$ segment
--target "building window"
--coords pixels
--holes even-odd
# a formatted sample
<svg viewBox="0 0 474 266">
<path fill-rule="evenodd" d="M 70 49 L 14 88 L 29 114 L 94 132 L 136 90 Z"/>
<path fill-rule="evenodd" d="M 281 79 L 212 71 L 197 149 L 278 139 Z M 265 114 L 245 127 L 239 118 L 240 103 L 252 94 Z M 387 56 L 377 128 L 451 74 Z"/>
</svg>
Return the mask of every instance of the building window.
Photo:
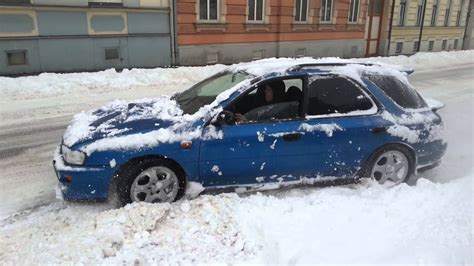
<svg viewBox="0 0 474 266">
<path fill-rule="evenodd" d="M 119 59 L 119 48 L 117 47 L 113 47 L 111 48 L 105 48 L 104 51 L 105 56 L 105 60 L 115 60 Z"/>
<path fill-rule="evenodd" d="M 296 0 L 295 7 L 296 8 L 295 21 L 300 22 L 305 22 L 307 21 L 308 5 L 308 0 Z"/>
<path fill-rule="evenodd" d="M 248 3 L 249 6 L 248 21 L 263 21 L 264 15 L 263 17 L 264 11 L 264 0 L 249 0 Z"/>
<path fill-rule="evenodd" d="M 403 45 L 403 43 L 401 42 L 397 42 L 396 45 L 396 49 L 395 53 L 398 54 L 402 53 Z"/>
<path fill-rule="evenodd" d="M 2 3 L 10 4 L 8 3 L 17 4 L 30 4 L 30 0 L 0 0 L 0 3 L 4 4 Z"/>
<path fill-rule="evenodd" d="M 321 21 L 324 22 L 331 22 L 332 12 L 332 0 L 321 0 Z"/>
<path fill-rule="evenodd" d="M 445 12 L 444 24 L 442 25 L 446 26 L 449 26 L 449 21 L 450 11 L 451 5 L 451 1 L 449 1 L 446 9 Z"/>
<path fill-rule="evenodd" d="M 88 2 L 89 7 L 123 7 L 123 1 L 121 0 L 89 0 Z"/>
<path fill-rule="evenodd" d="M 413 52 L 417 52 L 419 48 L 419 43 L 420 42 L 416 41 L 415 40 L 413 48 Z"/>
<path fill-rule="evenodd" d="M 436 21 L 438 9 L 438 0 L 435 0 L 433 4 L 431 20 L 430 24 L 431 26 L 435 26 L 436 25 Z"/>
<path fill-rule="evenodd" d="M 209 64 L 214 64 L 218 63 L 218 53 L 209 53 L 207 54 L 206 63 Z"/>
<path fill-rule="evenodd" d="M 352 0 L 350 1 L 349 12 L 349 22 L 351 22 L 355 23 L 358 21 L 359 5 L 359 0 Z"/>
<path fill-rule="evenodd" d="M 258 60 L 263 58 L 264 50 L 255 50 L 257 51 L 253 51 L 253 55 L 252 59 L 254 60 Z"/>
<path fill-rule="evenodd" d="M 26 50 L 23 50 L 19 51 L 6 51 L 7 57 L 7 62 L 8 66 L 12 66 L 25 65 L 27 64 L 27 54 Z"/>
<path fill-rule="evenodd" d="M 405 25 L 404 24 L 405 18 L 406 4 L 406 0 L 400 0 L 400 4 L 399 17 L 398 25 L 401 26 Z"/>
<path fill-rule="evenodd" d="M 461 18 L 461 11 L 460 9 L 457 13 L 456 22 L 456 26 L 460 26 Z"/>
<path fill-rule="evenodd" d="M 447 42 L 447 40 L 443 40 L 442 43 L 442 47 L 441 48 L 442 50 L 446 50 Z"/>
<path fill-rule="evenodd" d="M 428 51 L 432 51 L 434 47 L 434 41 L 429 41 L 428 50 Z"/>
<path fill-rule="evenodd" d="M 416 20 L 416 26 L 421 26 L 421 25 L 423 18 L 423 8 L 424 0 L 419 0 L 418 3 L 417 7 Z"/>
<path fill-rule="evenodd" d="M 298 48 L 296 51 L 296 57 L 304 57 L 306 54 L 306 48 Z"/>
<path fill-rule="evenodd" d="M 200 0 L 199 3 L 199 19 L 201 20 L 205 20 L 214 21 L 218 20 L 218 9 L 219 11 L 218 4 L 218 0 Z"/>
<path fill-rule="evenodd" d="M 453 49 L 457 50 L 456 49 L 458 48 L 458 44 L 459 40 L 457 39 L 454 40 Z"/>
</svg>

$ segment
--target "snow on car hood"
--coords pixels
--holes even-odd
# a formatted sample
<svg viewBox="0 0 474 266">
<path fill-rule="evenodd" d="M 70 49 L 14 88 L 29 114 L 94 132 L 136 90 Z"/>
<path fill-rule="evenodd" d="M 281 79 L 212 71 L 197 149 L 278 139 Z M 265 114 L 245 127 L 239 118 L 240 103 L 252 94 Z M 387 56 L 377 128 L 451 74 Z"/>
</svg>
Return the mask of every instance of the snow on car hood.
<svg viewBox="0 0 474 266">
<path fill-rule="evenodd" d="M 199 137 L 201 131 L 191 127 L 196 121 L 196 116 L 183 114 L 182 110 L 178 107 L 177 103 L 168 97 L 161 97 L 153 99 L 144 99 L 132 102 L 116 100 L 96 110 L 89 112 L 83 112 L 75 115 L 71 123 L 67 128 L 63 137 L 63 143 L 69 147 L 80 146 L 80 149 L 89 154 L 96 150 L 137 148 L 145 146 L 156 145 L 161 142 L 170 142 Z"/>
</svg>

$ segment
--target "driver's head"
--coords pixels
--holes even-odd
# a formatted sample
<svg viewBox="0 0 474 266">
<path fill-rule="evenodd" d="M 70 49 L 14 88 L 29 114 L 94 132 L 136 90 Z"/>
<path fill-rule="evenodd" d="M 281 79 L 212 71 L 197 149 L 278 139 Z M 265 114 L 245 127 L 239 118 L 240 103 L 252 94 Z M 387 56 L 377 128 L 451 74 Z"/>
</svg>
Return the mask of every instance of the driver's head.
<svg viewBox="0 0 474 266">
<path fill-rule="evenodd" d="M 265 87 L 264 93 L 265 97 L 265 102 L 269 103 L 273 101 L 274 97 L 274 95 L 272 87 L 271 88 L 270 84 L 267 84 Z"/>
<path fill-rule="evenodd" d="M 277 102 L 281 101 L 281 95 L 284 94 L 285 89 L 285 85 L 283 81 L 279 80 L 278 81 L 274 81 L 267 84 L 266 84 L 264 92 L 265 97 L 265 101 L 266 103 Z"/>
</svg>

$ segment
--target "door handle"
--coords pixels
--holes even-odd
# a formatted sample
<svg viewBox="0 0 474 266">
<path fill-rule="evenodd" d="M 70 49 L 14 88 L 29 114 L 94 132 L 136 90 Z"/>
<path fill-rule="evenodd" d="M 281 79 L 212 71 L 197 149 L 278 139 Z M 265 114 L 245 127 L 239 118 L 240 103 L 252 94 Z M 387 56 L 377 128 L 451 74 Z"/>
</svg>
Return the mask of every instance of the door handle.
<svg viewBox="0 0 474 266">
<path fill-rule="evenodd" d="M 288 141 L 295 141 L 299 139 L 300 139 L 301 135 L 301 133 L 291 133 L 283 135 L 283 140 Z"/>
<path fill-rule="evenodd" d="M 372 133 L 377 134 L 383 133 L 387 132 L 387 128 L 385 127 L 376 127 L 371 129 Z"/>
</svg>

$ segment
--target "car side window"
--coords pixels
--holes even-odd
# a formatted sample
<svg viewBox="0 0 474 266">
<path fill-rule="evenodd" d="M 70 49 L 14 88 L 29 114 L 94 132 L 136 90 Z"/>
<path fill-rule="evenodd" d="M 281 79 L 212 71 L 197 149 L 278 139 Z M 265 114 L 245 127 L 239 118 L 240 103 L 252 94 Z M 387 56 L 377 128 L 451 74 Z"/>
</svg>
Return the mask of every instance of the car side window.
<svg viewBox="0 0 474 266">
<path fill-rule="evenodd" d="M 253 89 L 241 97 L 235 102 L 230 105 L 227 109 L 235 114 L 239 123 L 278 120 L 285 120 L 297 118 L 302 111 L 303 95 L 303 82 L 301 78 L 293 78 L 291 79 L 275 79 L 262 82 Z"/>
<path fill-rule="evenodd" d="M 388 96 L 400 106 L 404 108 L 409 108 L 414 109 L 423 108 L 427 107 L 427 104 L 419 94 L 407 84 L 406 84 L 395 77 L 386 75 L 379 75 L 371 74 L 369 75 L 365 75 L 366 78 L 373 83 L 379 88 Z"/>
<path fill-rule="evenodd" d="M 308 104 L 307 115 L 314 115 L 346 114 L 351 112 L 360 111 L 364 111 L 372 109 L 374 107 L 373 103 L 365 93 L 353 82 L 343 77 L 333 76 L 319 76 L 317 77 L 313 77 L 314 80 L 310 83 L 308 90 Z"/>
</svg>

